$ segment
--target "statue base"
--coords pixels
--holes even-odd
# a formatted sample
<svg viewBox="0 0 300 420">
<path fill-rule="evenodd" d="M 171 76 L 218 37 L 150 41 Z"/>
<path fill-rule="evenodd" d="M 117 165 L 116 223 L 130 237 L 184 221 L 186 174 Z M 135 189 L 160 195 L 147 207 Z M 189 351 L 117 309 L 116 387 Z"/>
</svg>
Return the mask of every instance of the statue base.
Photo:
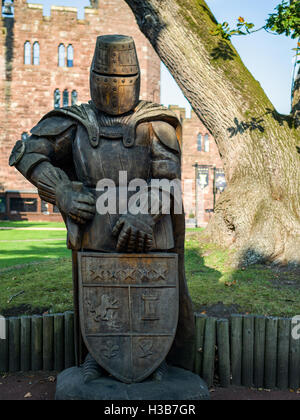
<svg viewBox="0 0 300 420">
<path fill-rule="evenodd" d="M 111 376 L 104 376 L 87 384 L 84 383 L 83 378 L 82 368 L 74 367 L 65 370 L 58 375 L 55 400 L 161 400 L 210 400 L 210 395 L 207 386 L 203 380 L 197 375 L 189 371 L 179 368 L 169 366 L 168 371 L 161 381 L 155 381 L 150 378 L 140 383 L 125 384 L 115 379 Z"/>
</svg>

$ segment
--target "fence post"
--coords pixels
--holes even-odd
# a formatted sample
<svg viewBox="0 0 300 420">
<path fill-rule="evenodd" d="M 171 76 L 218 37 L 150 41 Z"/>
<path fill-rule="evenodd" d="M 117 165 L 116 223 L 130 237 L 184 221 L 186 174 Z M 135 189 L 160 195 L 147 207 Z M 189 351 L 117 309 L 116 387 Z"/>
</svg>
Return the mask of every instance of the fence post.
<svg viewBox="0 0 300 420">
<path fill-rule="evenodd" d="M 43 338 L 43 320 L 42 316 L 36 315 L 32 317 L 31 326 L 31 369 L 34 371 L 38 371 L 43 369 L 43 354 L 42 350 Z"/>
<path fill-rule="evenodd" d="M 294 339 L 291 333 L 290 338 L 290 345 L 289 366 L 289 387 L 293 389 L 298 389 L 300 384 L 300 339 Z"/>
<path fill-rule="evenodd" d="M 219 373 L 220 383 L 221 387 L 230 387 L 230 375 L 231 371 L 230 366 L 230 351 L 229 328 L 229 321 L 226 319 L 221 319 L 217 321 L 217 345 L 218 351 L 219 369 Z"/>
<path fill-rule="evenodd" d="M 54 315 L 54 370 L 58 371 L 62 371 L 64 368 L 64 315 L 62 314 L 58 314 Z"/>
<path fill-rule="evenodd" d="M 21 325 L 21 334 L 20 338 L 21 344 L 21 348 L 20 367 L 21 371 L 25 372 L 30 370 L 31 368 L 31 317 L 29 316 L 23 316 L 20 321 Z"/>
<path fill-rule="evenodd" d="M 243 339 L 242 362 L 242 385 L 249 387 L 253 386 L 253 378 L 254 356 L 254 316 L 250 315 L 245 315 L 243 322 Z"/>
<path fill-rule="evenodd" d="M 264 385 L 265 359 L 265 351 L 266 329 L 266 318 L 262 316 L 256 316 L 255 319 L 254 355 L 254 386 L 257 388 L 262 388 Z"/>
<path fill-rule="evenodd" d="M 74 330 L 74 313 L 69 311 L 64 314 L 65 324 L 64 328 L 65 332 L 65 369 L 69 368 L 75 365 L 75 351 Z"/>
<path fill-rule="evenodd" d="M 43 368 L 45 371 L 49 371 L 53 370 L 54 348 L 54 316 L 48 314 L 43 316 Z"/>
<path fill-rule="evenodd" d="M 203 366 L 204 341 L 205 324 L 206 322 L 207 316 L 202 314 L 195 314 L 196 335 L 195 356 L 195 373 L 201 376 L 202 376 Z"/>
<path fill-rule="evenodd" d="M 240 386 L 242 377 L 242 346 L 243 324 L 243 316 L 237 314 L 231 316 L 231 353 L 232 375 L 232 384 L 236 386 Z"/>
<path fill-rule="evenodd" d="M 275 388 L 276 384 L 277 374 L 277 349 L 278 327 L 278 319 L 273 317 L 266 318 L 266 339 L 265 362 L 265 386 L 270 389 Z"/>
<path fill-rule="evenodd" d="M 286 319 L 279 319 L 278 324 L 278 346 L 277 369 L 277 384 L 278 388 L 283 389 L 287 389 L 289 382 L 289 368 L 288 370 L 289 362 L 289 351 L 290 343 L 291 327 L 291 323 L 289 319 L 285 318 Z"/>
<path fill-rule="evenodd" d="M 10 319 L 9 317 L 9 371 L 12 372 L 18 372 L 20 369 L 20 318 L 15 317 L 11 317 Z"/>
<path fill-rule="evenodd" d="M 3 321 L 5 324 L 5 331 L 6 339 L 0 339 L 0 372 L 8 372 L 9 370 L 9 322 L 7 318 Z"/>
<path fill-rule="evenodd" d="M 214 378 L 215 358 L 216 334 L 216 318 L 207 318 L 205 327 L 204 344 L 203 367 L 203 380 L 207 383 L 208 387 L 212 387 Z"/>
</svg>

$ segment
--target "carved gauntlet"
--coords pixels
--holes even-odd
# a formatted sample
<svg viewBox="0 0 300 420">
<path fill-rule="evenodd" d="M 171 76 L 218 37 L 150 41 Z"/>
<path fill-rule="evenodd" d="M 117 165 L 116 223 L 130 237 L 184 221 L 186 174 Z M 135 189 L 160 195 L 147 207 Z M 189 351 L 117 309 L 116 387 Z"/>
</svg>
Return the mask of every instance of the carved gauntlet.
<svg viewBox="0 0 300 420">
<path fill-rule="evenodd" d="M 57 185 L 55 190 L 56 204 L 60 211 L 67 215 L 76 222 L 83 224 L 94 217 L 96 209 L 95 206 L 95 198 L 89 191 L 85 189 L 81 183 L 68 181 L 62 181 Z"/>
<path fill-rule="evenodd" d="M 118 237 L 117 248 L 116 246 L 118 252 L 141 253 L 150 251 L 153 245 L 153 228 L 155 223 L 153 219 L 150 215 L 146 214 L 140 214 L 134 215 L 128 214 L 120 217 L 115 226 L 113 230 L 113 234 Z"/>
</svg>

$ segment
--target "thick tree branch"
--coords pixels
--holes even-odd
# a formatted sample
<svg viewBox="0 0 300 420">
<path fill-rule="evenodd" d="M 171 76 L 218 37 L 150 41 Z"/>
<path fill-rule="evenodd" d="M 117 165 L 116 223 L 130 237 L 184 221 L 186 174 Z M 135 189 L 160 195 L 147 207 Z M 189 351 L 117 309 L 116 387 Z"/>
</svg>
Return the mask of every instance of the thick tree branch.
<svg viewBox="0 0 300 420">
<path fill-rule="evenodd" d="M 218 24 L 203 0 L 125 0 L 134 13 L 141 30 L 146 36 L 175 79 L 198 116 L 214 136 L 223 162 L 228 185 L 218 202 L 215 213 L 208 227 L 207 232 L 213 240 L 223 245 L 233 244 L 241 251 L 239 260 L 246 260 L 253 263 L 263 259 L 282 261 L 300 261 L 300 161 L 296 146 L 300 146 L 298 130 L 290 124 L 290 120 L 277 113 L 258 82 L 252 76 L 242 62 L 238 54 L 230 42 L 212 34 Z"/>
<path fill-rule="evenodd" d="M 298 72 L 298 73 L 294 82 L 292 97 L 292 114 L 294 121 L 295 126 L 297 129 L 300 125 L 300 66 Z"/>
<path fill-rule="evenodd" d="M 241 171 L 246 175 L 259 177 L 266 165 L 267 152 L 256 156 L 253 163 L 254 152 L 261 142 L 264 150 L 267 137 L 276 135 L 280 144 L 280 149 L 284 149 L 291 135 L 288 125 L 285 119 L 278 118 L 279 114 L 275 110 L 260 85 L 253 77 L 242 62 L 238 54 L 230 42 L 217 36 L 212 36 L 211 32 L 215 30 L 217 23 L 207 6 L 204 0 L 125 0 L 132 10 L 142 31 L 150 41 L 161 59 L 170 71 L 198 116 L 214 136 L 219 148 L 228 181 L 238 177 Z M 282 162 L 282 157 L 278 157 L 278 161 Z M 233 163 L 239 161 L 239 166 Z M 245 161 L 241 166 L 240 161 Z"/>
</svg>

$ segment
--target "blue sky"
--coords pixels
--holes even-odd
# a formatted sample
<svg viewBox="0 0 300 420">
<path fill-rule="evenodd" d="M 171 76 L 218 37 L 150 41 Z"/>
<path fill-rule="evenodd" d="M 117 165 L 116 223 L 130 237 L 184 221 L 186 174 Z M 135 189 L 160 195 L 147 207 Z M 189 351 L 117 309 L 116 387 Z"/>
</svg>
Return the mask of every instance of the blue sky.
<svg viewBox="0 0 300 420">
<path fill-rule="evenodd" d="M 292 50 L 297 43 L 286 37 L 272 35 L 262 31 L 255 34 L 243 37 L 233 37 L 232 40 L 234 45 L 241 56 L 245 64 L 255 77 L 260 83 L 278 111 L 282 113 L 289 113 L 290 109 L 290 96 L 294 54 Z M 207 0 L 208 5 L 219 22 L 228 21 L 230 25 L 234 26 L 238 17 L 243 16 L 247 21 L 252 22 L 258 27 L 262 26 L 269 14 L 273 12 L 274 8 L 281 0 Z M 161 94 L 161 102 L 166 105 L 172 104 L 176 104 L 190 109 L 191 108 L 166 68 L 162 65 Z M 30 3 L 38 3 L 44 5 L 44 14 L 49 15 L 51 4 L 78 7 L 78 17 L 83 19 L 84 13 L 83 8 L 89 5 L 89 0 L 31 0 Z"/>
</svg>

